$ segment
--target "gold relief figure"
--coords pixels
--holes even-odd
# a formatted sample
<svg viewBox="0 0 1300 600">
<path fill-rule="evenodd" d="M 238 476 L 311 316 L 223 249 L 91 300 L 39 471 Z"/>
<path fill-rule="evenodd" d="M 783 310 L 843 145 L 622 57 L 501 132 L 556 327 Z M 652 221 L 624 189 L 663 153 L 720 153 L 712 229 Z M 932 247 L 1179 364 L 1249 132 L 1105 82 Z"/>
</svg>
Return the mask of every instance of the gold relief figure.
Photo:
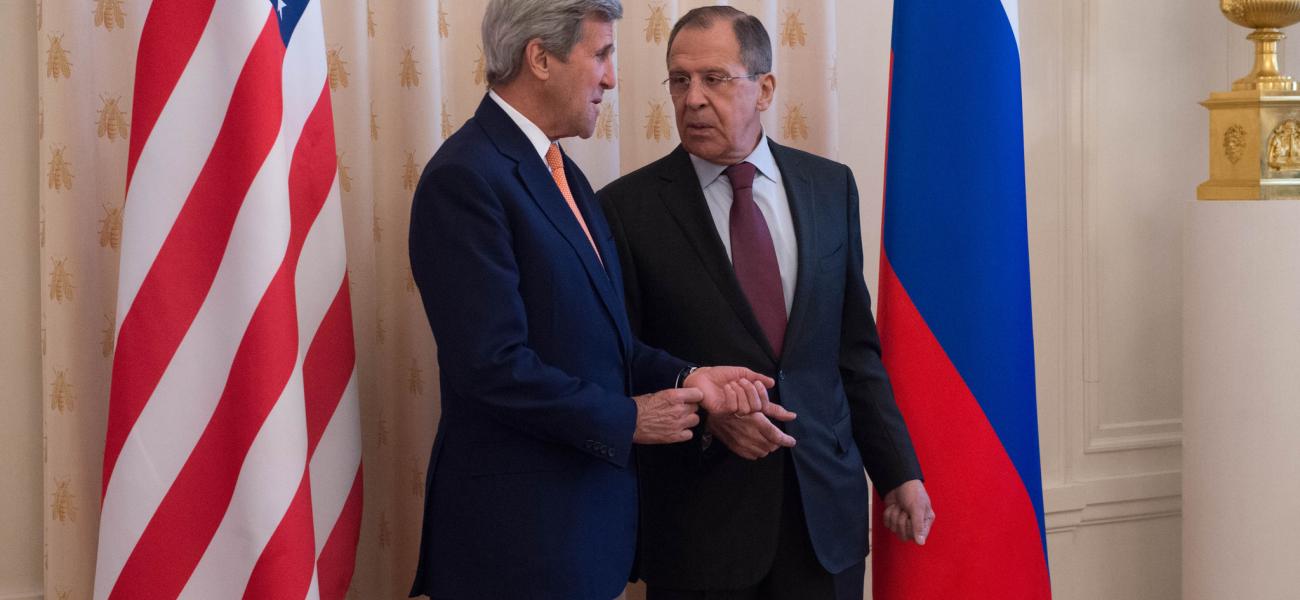
<svg viewBox="0 0 1300 600">
<path fill-rule="evenodd" d="M 381 242 L 383 229 L 381 223 L 380 216 L 375 212 L 372 216 L 372 236 L 373 240 L 376 244 Z"/>
<path fill-rule="evenodd" d="M 64 152 L 67 147 L 61 146 L 51 146 L 51 152 L 52 156 L 48 164 L 47 185 L 50 189 L 58 191 L 65 189 L 71 190 L 74 177 L 71 168 L 71 163 L 64 158 Z"/>
<path fill-rule="evenodd" d="M 1300 123 L 1295 120 L 1288 120 L 1278 125 L 1271 134 L 1268 141 L 1268 164 L 1273 171 L 1300 169 Z"/>
<path fill-rule="evenodd" d="M 486 76 L 485 53 L 481 46 L 478 47 L 479 55 L 475 62 L 474 71 L 474 83 L 477 85 L 483 85 L 486 81 Z"/>
<path fill-rule="evenodd" d="M 72 590 L 61 586 L 56 588 L 57 600 L 71 600 Z"/>
<path fill-rule="evenodd" d="M 1234 124 L 1227 129 L 1224 134 L 1223 147 L 1225 155 L 1232 164 L 1236 164 L 1241 158 L 1245 149 L 1245 141 L 1246 131 L 1242 126 Z"/>
<path fill-rule="evenodd" d="M 77 513 L 75 502 L 75 497 L 71 490 L 70 479 L 55 479 L 56 488 L 52 494 L 51 511 L 52 509 L 52 518 L 56 521 L 65 523 L 71 521 L 75 522 Z"/>
<path fill-rule="evenodd" d="M 419 180 L 419 167 L 416 162 L 412 151 L 406 151 L 407 158 L 403 168 L 403 185 L 406 190 L 413 191 Z"/>
<path fill-rule="evenodd" d="M 444 38 L 449 37 L 449 28 L 448 15 L 443 7 L 442 2 L 439 2 L 438 11 L 438 31 L 439 37 Z"/>
<path fill-rule="evenodd" d="M 334 91 L 341 87 L 346 89 L 349 84 L 349 73 L 346 68 L 347 62 L 341 56 L 341 47 L 327 49 L 327 70 L 330 89 Z"/>
<path fill-rule="evenodd" d="M 103 357 L 107 358 L 111 356 L 114 350 L 115 344 L 115 319 L 113 314 L 105 312 L 104 317 L 106 325 L 101 332 L 101 352 Z"/>
<path fill-rule="evenodd" d="M 61 303 L 66 300 L 73 300 L 74 287 L 72 281 L 72 276 L 66 265 L 68 258 L 57 258 L 53 259 L 53 269 L 50 275 L 49 290 L 50 300 Z"/>
<path fill-rule="evenodd" d="M 790 140 L 806 140 L 809 135 L 809 130 L 806 117 L 802 114 L 802 105 L 787 105 L 786 110 L 786 114 L 782 122 L 782 134 L 785 139 Z"/>
<path fill-rule="evenodd" d="M 376 340 L 377 344 L 382 345 L 386 342 L 387 331 L 384 325 L 384 319 L 381 317 L 376 320 Z"/>
<path fill-rule="evenodd" d="M 49 43 L 49 47 L 47 51 L 47 77 L 57 80 L 61 78 L 69 78 L 71 75 L 72 62 L 71 64 L 68 51 L 62 47 L 62 43 L 63 35 L 53 36 L 53 35 L 48 36 Z"/>
<path fill-rule="evenodd" d="M 377 421 L 376 432 L 377 442 L 377 446 L 381 447 L 385 447 L 389 445 L 389 439 L 390 435 L 387 417 L 383 409 L 380 409 Z"/>
<path fill-rule="evenodd" d="M 670 139 L 671 133 L 671 127 L 663 102 L 651 102 L 651 111 L 647 118 L 645 127 L 647 140 L 659 141 Z"/>
<path fill-rule="evenodd" d="M 369 118 L 370 136 L 373 141 L 378 141 L 379 137 L 379 133 L 378 116 L 374 109 L 373 100 L 370 104 L 370 120 Z"/>
<path fill-rule="evenodd" d="M 595 136 L 599 139 L 606 139 L 611 140 L 615 138 L 616 134 L 616 129 L 614 125 L 616 118 L 611 104 L 603 102 L 595 128 Z"/>
<path fill-rule="evenodd" d="M 412 496 L 422 497 L 424 492 L 425 472 L 420 467 L 421 461 L 412 457 L 408 459 L 408 479 L 410 492 Z"/>
<path fill-rule="evenodd" d="M 336 153 L 337 169 L 340 189 L 344 192 L 351 192 L 352 188 L 352 177 L 350 176 L 349 169 L 345 164 L 343 158 L 346 152 Z"/>
<path fill-rule="evenodd" d="M 419 82 L 420 72 L 417 67 L 419 62 L 414 58 L 414 46 L 403 48 L 403 59 L 401 60 L 400 85 L 404 88 L 419 87 Z"/>
<path fill-rule="evenodd" d="M 378 540 L 381 548 L 389 548 L 391 545 L 391 527 L 387 517 L 386 511 L 381 511 L 380 520 L 378 531 Z"/>
<path fill-rule="evenodd" d="M 423 371 L 419 366 L 415 358 L 412 358 L 408 378 L 408 390 L 411 395 L 416 396 L 424 395 L 424 388 Z"/>
<path fill-rule="evenodd" d="M 442 139 L 445 140 L 449 138 L 453 131 L 453 126 L 451 116 L 448 109 L 446 100 L 443 100 L 441 107 L 440 126 Z"/>
<path fill-rule="evenodd" d="M 646 41 L 661 45 L 670 31 L 670 26 L 669 21 L 665 13 L 665 6 L 663 2 L 654 2 L 649 5 L 650 15 L 646 18 L 647 23 L 645 29 Z"/>
<path fill-rule="evenodd" d="M 50 409 L 61 414 L 72 412 L 75 408 L 75 396 L 73 384 L 69 381 L 66 370 L 58 370 L 55 374 L 55 380 L 51 383 L 50 398 Z"/>
<path fill-rule="evenodd" d="M 125 11 L 122 5 L 122 0 L 95 0 L 94 17 L 94 25 L 97 27 L 103 27 L 107 30 L 111 31 L 115 28 L 125 28 Z"/>
<path fill-rule="evenodd" d="M 122 208 L 103 204 L 105 215 L 100 221 L 99 238 L 99 243 L 101 247 L 110 247 L 114 250 L 120 250 L 123 225 Z"/>
<path fill-rule="evenodd" d="M 781 27 L 780 40 L 781 45 L 788 47 L 805 46 L 807 39 L 807 33 L 804 25 L 800 19 L 798 10 L 787 11 Z"/>
<path fill-rule="evenodd" d="M 366 4 L 367 20 L 367 32 L 369 38 L 374 38 L 376 34 L 375 14 L 371 6 L 370 0 L 367 0 Z"/>
</svg>

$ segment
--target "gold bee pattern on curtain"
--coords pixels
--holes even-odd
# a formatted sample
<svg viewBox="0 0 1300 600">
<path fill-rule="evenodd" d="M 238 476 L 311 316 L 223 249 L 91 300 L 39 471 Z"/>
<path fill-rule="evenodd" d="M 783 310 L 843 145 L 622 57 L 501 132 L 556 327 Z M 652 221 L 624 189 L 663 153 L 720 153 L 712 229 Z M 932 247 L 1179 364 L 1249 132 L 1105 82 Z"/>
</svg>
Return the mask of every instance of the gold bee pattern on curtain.
<svg viewBox="0 0 1300 600">
<path fill-rule="evenodd" d="M 485 61 L 478 27 L 488 0 L 322 0 L 326 30 L 326 58 L 336 131 L 339 185 L 342 193 L 363 422 L 365 502 L 357 568 L 349 598 L 405 598 L 415 565 L 428 455 L 439 414 L 436 352 L 407 258 L 406 237 L 411 196 L 426 161 L 446 138 L 471 118 L 486 89 Z M 44 489 L 47 593 L 52 598 L 91 598 L 108 388 L 116 327 L 115 306 L 136 51 L 149 0 L 95 0 L 86 4 L 35 1 L 40 85 L 36 125 L 40 148 L 41 324 L 45 443 Z M 709 2 L 694 0 L 624 0 L 625 16 L 616 26 L 618 88 L 604 98 L 593 138 L 562 142 L 596 187 L 671 151 L 678 144 L 672 103 L 663 84 L 668 36 L 678 15 Z M 772 36 L 778 85 L 777 101 L 763 117 L 767 133 L 778 141 L 824 154 L 835 155 L 835 0 L 750 0 L 727 2 L 762 18 Z"/>
</svg>

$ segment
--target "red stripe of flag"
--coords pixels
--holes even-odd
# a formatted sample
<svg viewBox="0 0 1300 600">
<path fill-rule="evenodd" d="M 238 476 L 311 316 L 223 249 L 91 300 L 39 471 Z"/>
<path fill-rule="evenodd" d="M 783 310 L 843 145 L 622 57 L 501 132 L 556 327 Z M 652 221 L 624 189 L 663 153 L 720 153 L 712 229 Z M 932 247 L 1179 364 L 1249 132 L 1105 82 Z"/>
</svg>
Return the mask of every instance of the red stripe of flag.
<svg viewBox="0 0 1300 600">
<path fill-rule="evenodd" d="M 213 148 L 193 188 L 121 324 L 114 362 L 104 460 L 103 484 L 105 493 L 121 449 L 207 296 L 227 246 L 240 207 L 277 136 L 282 120 L 281 67 L 284 51 L 275 17 L 270 15 L 236 83 L 227 114 Z"/>
<path fill-rule="evenodd" d="M 363 470 L 359 467 L 352 487 L 342 511 L 320 554 L 317 565 L 319 590 L 321 600 L 344 600 L 353 574 L 356 550 L 359 537 L 362 507 Z"/>
</svg>

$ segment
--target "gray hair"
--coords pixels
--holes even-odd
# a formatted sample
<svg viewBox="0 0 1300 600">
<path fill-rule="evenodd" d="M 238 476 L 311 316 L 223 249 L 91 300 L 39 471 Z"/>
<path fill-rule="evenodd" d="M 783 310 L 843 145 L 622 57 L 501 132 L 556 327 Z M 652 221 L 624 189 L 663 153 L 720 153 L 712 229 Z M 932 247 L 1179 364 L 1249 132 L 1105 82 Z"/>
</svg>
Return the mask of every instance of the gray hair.
<svg viewBox="0 0 1300 600">
<path fill-rule="evenodd" d="M 692 9 L 681 17 L 673 27 L 668 40 L 668 52 L 671 53 L 673 41 L 680 31 L 686 28 L 706 29 L 712 26 L 716 19 L 724 19 L 731 22 L 733 31 L 739 44 L 742 63 L 750 75 L 772 72 L 773 53 L 770 38 L 766 29 L 758 18 L 730 6 L 708 6 Z"/>
<path fill-rule="evenodd" d="M 580 41 L 583 19 L 590 15 L 606 21 L 621 19 L 623 10 L 619 0 L 490 0 L 481 25 L 487 83 L 490 88 L 511 82 L 519 74 L 523 66 L 525 48 L 531 40 L 538 39 L 545 50 L 567 61 L 572 48 Z"/>
</svg>

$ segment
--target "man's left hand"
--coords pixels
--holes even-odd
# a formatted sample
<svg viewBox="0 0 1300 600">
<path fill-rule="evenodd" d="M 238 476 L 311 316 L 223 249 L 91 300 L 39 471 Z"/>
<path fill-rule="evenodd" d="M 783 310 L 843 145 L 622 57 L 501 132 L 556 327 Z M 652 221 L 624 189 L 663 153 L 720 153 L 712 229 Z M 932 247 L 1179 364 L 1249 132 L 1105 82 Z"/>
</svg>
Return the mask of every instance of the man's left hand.
<svg viewBox="0 0 1300 600">
<path fill-rule="evenodd" d="M 914 541 L 919 545 L 924 545 L 935 517 L 928 495 L 921 480 L 909 480 L 889 492 L 884 499 L 885 505 L 883 519 L 885 526 L 905 541 Z"/>
</svg>

